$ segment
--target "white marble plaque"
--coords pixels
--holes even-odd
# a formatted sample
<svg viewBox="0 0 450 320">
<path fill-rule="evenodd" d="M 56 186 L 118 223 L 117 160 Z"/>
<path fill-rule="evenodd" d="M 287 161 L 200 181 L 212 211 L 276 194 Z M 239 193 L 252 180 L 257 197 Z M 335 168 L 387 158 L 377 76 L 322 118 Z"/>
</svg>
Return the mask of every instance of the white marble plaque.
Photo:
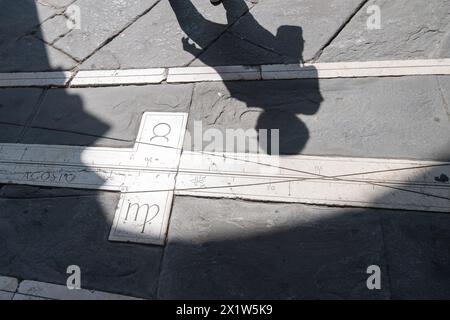
<svg viewBox="0 0 450 320">
<path fill-rule="evenodd" d="M 187 113 L 148 112 L 143 115 L 140 128 L 135 145 L 131 148 L 102 148 L 46 145 L 0 144 L 0 183 L 6 183 L 32 185 L 118 191 L 123 192 L 111 234 L 111 240 L 118 241 L 163 244 L 165 239 L 167 223 L 170 213 L 176 175 L 179 163 L 186 127 Z M 134 222 L 130 217 L 125 220 L 127 211 L 131 216 L 136 205 L 139 209 Z M 141 219 L 141 211 L 145 211 Z M 154 215 L 157 207 L 158 214 Z"/>
</svg>

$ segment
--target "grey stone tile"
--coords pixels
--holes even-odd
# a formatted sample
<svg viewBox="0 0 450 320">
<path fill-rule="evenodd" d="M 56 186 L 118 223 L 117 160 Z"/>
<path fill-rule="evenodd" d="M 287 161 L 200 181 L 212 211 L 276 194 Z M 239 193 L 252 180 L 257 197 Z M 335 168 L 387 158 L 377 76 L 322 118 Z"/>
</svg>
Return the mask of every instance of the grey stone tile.
<svg viewBox="0 0 450 320">
<path fill-rule="evenodd" d="M 42 299 L 69 300 L 136 300 L 135 298 L 126 296 L 91 290 L 87 290 L 82 288 L 78 290 L 70 290 L 64 285 L 57 285 L 49 283 L 25 280 L 21 282 L 18 292 L 14 297 L 14 300 L 20 299 L 24 300 L 23 294 L 26 297 L 30 297 Z"/>
<path fill-rule="evenodd" d="M 12 299 L 14 295 L 15 294 L 11 292 L 1 291 L 0 289 L 0 301 L 12 300 Z"/>
<path fill-rule="evenodd" d="M 68 197 L 81 196 L 87 196 L 85 197 L 93 196 L 93 190 L 82 190 L 59 188 L 46 188 L 43 190 L 37 187 L 21 185 L 5 185 L 0 191 L 0 197 L 4 198 L 13 199 L 30 199 L 41 198 L 44 191 L 46 198 Z"/>
<path fill-rule="evenodd" d="M 59 8 L 65 8 L 76 1 L 77 0 L 38 0 L 41 5 L 49 7 L 47 6 L 51 6 L 50 7 L 61 9 Z"/>
<path fill-rule="evenodd" d="M 57 40 L 54 45 L 57 48 L 62 50 L 79 61 L 81 61 L 92 53 L 102 44 L 115 35 L 157 2 L 157 0 L 131 0 L 121 1 L 99 0 L 95 1 L 83 0 L 79 0 L 75 3 L 81 10 L 81 17 L 80 25 L 81 29 L 75 29 L 67 33 L 67 28 L 65 20 L 60 20 L 58 25 L 55 25 L 55 21 L 49 21 L 43 24 L 43 30 L 46 31 L 46 24 L 53 24 L 55 28 L 59 30 L 59 34 L 66 34 Z"/>
<path fill-rule="evenodd" d="M 401 0 L 397 1 L 381 0 L 371 0 L 354 18 L 325 50 L 319 60 L 320 62 L 335 61 L 358 61 L 404 59 L 437 58 L 450 58 L 450 0 L 433 0 L 424 2 L 420 0 Z M 369 17 L 366 8 L 371 5 L 378 5 L 381 10 L 381 30 L 368 30 L 366 25 Z"/>
<path fill-rule="evenodd" d="M 397 299 L 450 299 L 450 216 L 445 214 L 431 213 L 404 212 L 382 215 L 386 247 L 386 257 L 389 268 L 389 273 L 392 298 Z"/>
<path fill-rule="evenodd" d="M 64 15 L 58 15 L 48 20 L 40 26 L 40 30 L 36 35 L 43 40 L 48 43 L 53 43 L 61 37 L 71 31 L 67 28 L 68 18 Z"/>
<path fill-rule="evenodd" d="M 195 54 L 184 50 L 182 38 L 188 36 L 201 48 L 205 48 L 213 42 L 227 27 L 228 23 L 232 23 L 248 9 L 246 5 L 236 5 L 227 22 L 226 14 L 222 7 L 213 7 L 208 1 L 200 0 L 191 0 L 195 7 L 191 6 L 191 1 L 165 0 L 156 5 L 153 9 L 115 39 L 82 64 L 81 69 L 135 68 L 156 67 L 181 66 L 186 64 L 194 58 Z M 172 8 L 171 2 L 179 14 L 178 20 L 183 21 L 181 28 Z M 199 14 L 204 15 L 204 19 Z"/>
<path fill-rule="evenodd" d="M 192 66 L 202 66 L 206 65 L 213 66 L 236 65 L 255 65 L 280 63 L 283 59 L 281 55 L 277 53 L 260 47 L 240 38 L 232 33 L 226 32 L 207 50 L 201 54 L 200 58 L 195 60 L 192 64 Z"/>
<path fill-rule="evenodd" d="M 448 76 L 439 76 L 438 78 L 437 76 L 438 82 L 438 87 L 442 95 L 443 106 L 448 116 L 448 119 L 450 119 L 450 77 Z"/>
<path fill-rule="evenodd" d="M 30 89 L 32 88 L 22 89 L 11 88 L 9 89 L 0 89 L 0 143 L 13 143 L 18 141 L 24 126 L 31 115 L 35 107 L 37 106 L 39 98 L 42 92 L 42 89 Z"/>
<path fill-rule="evenodd" d="M 76 63 L 69 57 L 51 47 L 46 45 L 41 41 L 33 36 L 34 33 L 39 34 L 39 26 L 41 22 L 59 12 L 60 10 L 39 4 L 32 0 L 15 1 L 13 0 L 2 0 L 0 3 L 0 29 L 6 30 L 0 34 L 0 59 L 2 63 L 0 67 L 0 72 L 43 71 L 63 69 L 71 69 Z"/>
<path fill-rule="evenodd" d="M 0 291 L 14 292 L 17 290 L 18 284 L 18 280 L 15 278 L 10 277 L 0 276 Z"/>
<path fill-rule="evenodd" d="M 371 291 L 366 288 L 367 267 L 376 264 L 385 270 L 381 229 L 377 212 L 370 210 L 327 208 L 309 206 L 247 202 L 232 200 L 218 200 L 176 197 L 172 214 L 168 242 L 164 256 L 158 297 L 165 299 L 246 299 L 368 298 L 389 298 L 388 281 L 382 272 L 382 282 L 387 285 L 381 291 Z"/>
<path fill-rule="evenodd" d="M 8 0 L 0 0 L 0 28 L 5 31 L 0 34 L 0 39 L 15 39 L 30 32 L 44 20 L 55 14 L 56 12 L 50 8 L 39 4 L 34 0 L 24 0 L 20 1 Z"/>
<path fill-rule="evenodd" d="M 241 41 L 233 39 L 237 43 L 233 46 L 229 46 L 229 41 L 218 41 L 207 50 L 207 54 L 200 56 L 196 64 L 216 65 L 229 64 L 256 64 L 260 62 L 265 64 L 276 63 L 297 63 L 302 60 L 311 60 L 315 55 L 328 41 L 360 4 L 362 0 L 352 0 L 343 2 L 338 0 L 326 1 L 308 0 L 304 1 L 288 0 L 279 0 L 277 1 L 261 1 L 245 15 L 231 28 L 231 32 L 238 37 L 257 45 L 261 48 L 266 48 L 268 52 L 277 53 L 279 57 L 260 55 L 261 50 L 256 50 L 247 46 L 239 45 Z M 243 55 L 242 61 L 236 52 L 230 57 L 225 53 L 232 53 L 235 48 Z M 247 63 L 251 56 L 255 63 Z"/>
<path fill-rule="evenodd" d="M 78 145 L 108 146 L 117 147 L 128 147 L 133 145 L 137 135 L 142 115 L 146 111 L 179 112 L 188 112 L 192 89 L 192 85 L 135 86 L 73 89 L 53 89 L 49 91 L 30 129 L 25 135 L 23 142 L 28 143 Z"/>
<path fill-rule="evenodd" d="M 0 124 L 0 134 L 1 140 L 2 142 L 11 143 L 17 142 L 19 139 L 23 130 L 23 127 L 19 125 L 13 124 L 14 125 L 6 124 Z"/>
<path fill-rule="evenodd" d="M 115 243 L 109 242 L 108 237 L 119 195 L 118 193 L 96 192 L 87 193 L 83 191 L 58 189 L 44 189 L 34 188 L 36 192 L 30 192 L 28 186 L 22 194 L 19 187 L 15 187 L 16 200 L 9 192 L 9 199 L 0 199 L 1 210 L 0 215 L 0 274 L 12 274 L 23 279 L 29 279 L 65 285 L 68 276 L 66 272 L 68 265 L 78 265 L 81 269 L 81 284 L 82 288 L 147 298 L 154 298 L 156 290 L 162 248 L 158 247 Z"/>
<path fill-rule="evenodd" d="M 331 155 L 384 158 L 405 158 L 450 161 L 450 153 L 448 149 L 450 142 L 450 118 L 437 81 L 435 76 L 417 77 L 355 79 L 309 80 L 208 83 L 198 84 L 195 89 L 188 127 L 192 133 L 195 121 L 201 121 L 204 131 L 211 128 L 219 129 L 224 135 L 226 129 L 280 129 L 280 149 L 282 153 L 289 154 Z M 441 88 L 445 88 L 449 77 L 440 77 Z M 193 142 L 186 139 L 185 148 L 194 148 Z M 442 89 L 447 96 L 447 89 Z"/>
<path fill-rule="evenodd" d="M 45 44 L 40 40 L 32 36 L 25 36 L 16 41 L 6 42 L 0 46 L 0 59 L 2 63 L 0 66 L 0 72 L 27 72 L 48 71 L 69 70 L 76 66 L 76 62 L 68 56 L 53 48 Z"/>
<path fill-rule="evenodd" d="M 312 115 L 319 111 L 322 98 L 316 79 L 309 81 L 279 81 L 245 82 L 205 83 L 195 86 L 192 106 L 188 123 L 188 128 L 192 136 L 195 131 L 195 122 L 201 122 L 204 131 L 212 128 L 220 130 L 226 136 L 226 129 L 280 129 L 280 149 L 283 154 L 293 154 L 298 153 L 303 149 L 309 138 L 308 128 L 298 117 L 302 115 Z M 223 145 L 225 150 L 229 152 L 243 152 L 246 150 L 230 150 L 226 147 L 228 142 L 224 140 Z M 194 148 L 195 139 L 191 139 L 192 145 L 188 145 L 190 141 L 185 141 L 185 148 Z M 205 140 L 204 147 L 209 143 Z"/>
<path fill-rule="evenodd" d="M 31 300 L 38 301 L 49 300 L 51 299 L 47 299 L 39 297 L 28 295 L 18 294 L 14 294 L 12 301 L 13 300 L 22 300 L 24 301 Z"/>
</svg>

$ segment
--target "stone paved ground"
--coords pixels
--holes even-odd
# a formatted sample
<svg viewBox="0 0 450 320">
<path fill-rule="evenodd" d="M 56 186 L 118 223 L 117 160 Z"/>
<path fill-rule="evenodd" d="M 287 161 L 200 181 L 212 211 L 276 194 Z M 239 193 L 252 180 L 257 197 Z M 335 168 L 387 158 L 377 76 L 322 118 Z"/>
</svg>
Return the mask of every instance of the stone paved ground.
<svg viewBox="0 0 450 320">
<path fill-rule="evenodd" d="M 0 274 L 23 279 L 65 284 L 67 265 L 76 264 L 82 268 L 83 287 L 151 299 L 196 298 L 450 298 L 450 216 L 446 214 L 253 202 L 239 200 L 175 197 L 166 246 L 112 243 L 107 240 L 119 194 L 110 192 L 0 185 Z M 362 61 L 390 59 L 450 58 L 450 0 L 368 0 L 323 1 L 313 0 L 228 0 L 227 8 L 211 6 L 207 0 L 162 0 L 20 0 L 0 0 L 0 72 L 88 69 L 114 69 L 198 65 L 253 65 L 307 61 Z M 266 125 L 281 128 L 281 145 L 283 153 L 450 161 L 450 76 L 410 76 L 388 78 L 252 81 L 66 89 L 46 88 L 18 88 L 0 89 L 0 142 L 94 146 L 130 147 L 136 136 L 143 111 L 189 112 L 188 128 L 192 128 L 194 120 L 202 121 L 203 129 L 262 128 Z M 381 266 L 383 288 L 377 292 L 366 289 L 366 267 L 374 264 Z M 381 8 L 382 29 L 367 31 L 367 7 L 374 4 Z M 68 30 L 65 10 L 75 4 L 81 11 L 81 30 Z"/>
</svg>

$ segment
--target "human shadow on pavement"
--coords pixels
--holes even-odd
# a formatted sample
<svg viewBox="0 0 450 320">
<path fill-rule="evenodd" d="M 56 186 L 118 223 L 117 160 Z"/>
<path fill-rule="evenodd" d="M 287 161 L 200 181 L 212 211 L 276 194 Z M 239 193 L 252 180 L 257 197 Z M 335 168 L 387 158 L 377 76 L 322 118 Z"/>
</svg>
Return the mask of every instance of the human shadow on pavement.
<svg viewBox="0 0 450 320">
<path fill-rule="evenodd" d="M 299 115 L 313 115 L 317 113 L 323 100 L 314 68 L 309 66 L 308 70 L 311 75 L 311 79 L 296 81 L 232 82 L 234 81 L 224 81 L 229 96 L 225 97 L 245 102 L 251 113 L 257 113 L 258 117 L 254 120 L 251 115 L 248 121 L 240 119 L 243 126 L 249 126 L 249 123 L 256 122 L 253 129 L 260 130 L 267 130 L 270 135 L 274 129 L 279 131 L 279 154 L 297 154 L 302 151 L 309 138 L 309 132 L 307 126 L 300 120 Z M 198 11 L 191 1 L 169 0 L 181 28 L 187 36 L 181 39 L 184 50 L 190 53 L 207 66 L 215 67 L 221 64 L 221 57 L 210 54 L 204 54 L 203 48 L 207 48 L 210 44 L 202 35 L 205 30 L 216 29 L 222 25 L 205 19 Z M 250 29 L 253 34 L 262 41 L 261 47 L 271 48 L 290 63 L 303 64 L 303 52 L 304 44 L 302 28 L 298 26 L 280 26 L 275 36 L 257 22 L 251 12 L 247 12 L 245 16 L 246 22 L 245 27 Z M 222 3 L 229 23 L 242 12 L 246 12 L 247 6 L 245 0 L 227 0 Z M 275 154 L 269 139 L 268 144 L 260 145 L 269 154 Z M 216 47 L 222 42 L 216 41 L 215 48 L 216 52 L 226 51 L 226 48 Z M 209 110 L 203 110 L 205 114 Z M 191 116 L 196 117 L 195 113 Z"/>
<path fill-rule="evenodd" d="M 82 288 L 99 290 L 151 298 L 155 295 L 157 266 L 149 261 L 160 261 L 161 248 L 108 242 L 112 221 L 120 193 L 63 188 L 0 184 L 0 276 L 9 276 L 24 280 L 34 280 L 65 285 L 69 274 L 65 273 L 69 265 L 80 266 Z M 111 126 L 86 108 L 82 89 L 46 88 L 0 88 L 0 143 L 46 144 L 80 146 L 97 146 L 100 139 L 106 140 Z M 41 41 L 42 10 L 46 15 L 53 7 L 34 0 L 0 0 L 0 42 L 1 72 L 62 71 L 48 54 L 50 48 Z M 109 94 L 100 88 L 86 89 L 105 105 L 109 115 L 117 111 L 113 103 L 108 106 L 103 96 Z M 59 174 L 50 168 L 34 175 L 48 177 L 51 173 Z M 102 177 L 97 176 L 97 181 L 104 181 Z M 5 168 L 0 166 L 0 172 Z"/>
<path fill-rule="evenodd" d="M 448 228 L 450 220 L 446 214 L 360 208 L 338 208 L 297 204 L 267 203 L 234 199 L 210 199 L 190 197 L 177 197 L 172 214 L 168 243 L 165 253 L 160 282 L 159 299 L 354 299 L 441 298 L 450 297 L 450 286 L 445 281 L 450 263 Z M 308 129 L 296 115 L 312 115 L 318 112 L 322 100 L 318 80 L 223 82 L 229 97 L 244 102 L 252 113 L 256 107 L 262 109 L 256 122 L 256 129 L 280 129 L 280 154 L 300 154 L 309 138 Z M 218 27 L 216 23 L 206 20 L 189 0 L 169 0 L 186 38 L 181 39 L 184 49 L 205 65 L 215 68 L 223 63 L 222 56 L 215 56 L 198 48 L 208 48 L 211 43 L 203 42 L 202 30 Z M 245 14 L 246 24 L 259 39 L 264 39 L 261 47 L 281 48 L 289 63 L 300 63 L 303 46 L 300 27 L 281 27 L 275 36 L 261 26 L 249 13 Z M 372 200 L 382 204 L 389 203 L 394 198 L 405 198 L 411 195 L 411 203 L 416 203 L 415 192 L 386 188 L 384 194 Z M 372 265 L 380 266 L 382 290 L 369 290 L 367 268 Z M 213 110 L 215 99 L 211 98 L 192 105 L 190 117 L 196 117 L 192 110 L 201 112 L 200 119 L 204 119 L 209 107 Z M 223 4 L 228 17 L 235 16 L 246 2 L 239 0 L 225 0 Z M 213 96 L 221 85 L 199 84 L 196 89 Z M 219 39 L 214 45 L 215 52 L 227 52 L 226 48 L 217 47 L 222 43 Z M 231 121 L 223 121 L 222 127 L 236 125 Z M 412 177 L 411 181 L 422 182 L 420 177 Z"/>
</svg>

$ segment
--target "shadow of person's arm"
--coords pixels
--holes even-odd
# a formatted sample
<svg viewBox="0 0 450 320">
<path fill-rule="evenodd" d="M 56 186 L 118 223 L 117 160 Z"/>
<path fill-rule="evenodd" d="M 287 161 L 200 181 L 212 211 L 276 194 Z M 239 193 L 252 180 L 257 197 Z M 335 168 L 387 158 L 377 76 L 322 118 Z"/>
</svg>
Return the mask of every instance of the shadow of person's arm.
<svg viewBox="0 0 450 320">
<path fill-rule="evenodd" d="M 184 37 L 182 38 L 183 50 L 193 55 L 194 56 L 198 56 L 202 51 L 202 49 L 198 48 L 197 48 L 195 44 L 190 42 L 188 37 Z"/>
<path fill-rule="evenodd" d="M 204 35 L 214 29 L 221 30 L 223 27 L 223 25 L 207 20 L 203 16 L 192 3 L 191 0 L 169 0 L 169 4 L 174 12 L 181 29 L 186 35 L 201 47 L 206 47 L 209 41 L 207 36 Z"/>
</svg>

